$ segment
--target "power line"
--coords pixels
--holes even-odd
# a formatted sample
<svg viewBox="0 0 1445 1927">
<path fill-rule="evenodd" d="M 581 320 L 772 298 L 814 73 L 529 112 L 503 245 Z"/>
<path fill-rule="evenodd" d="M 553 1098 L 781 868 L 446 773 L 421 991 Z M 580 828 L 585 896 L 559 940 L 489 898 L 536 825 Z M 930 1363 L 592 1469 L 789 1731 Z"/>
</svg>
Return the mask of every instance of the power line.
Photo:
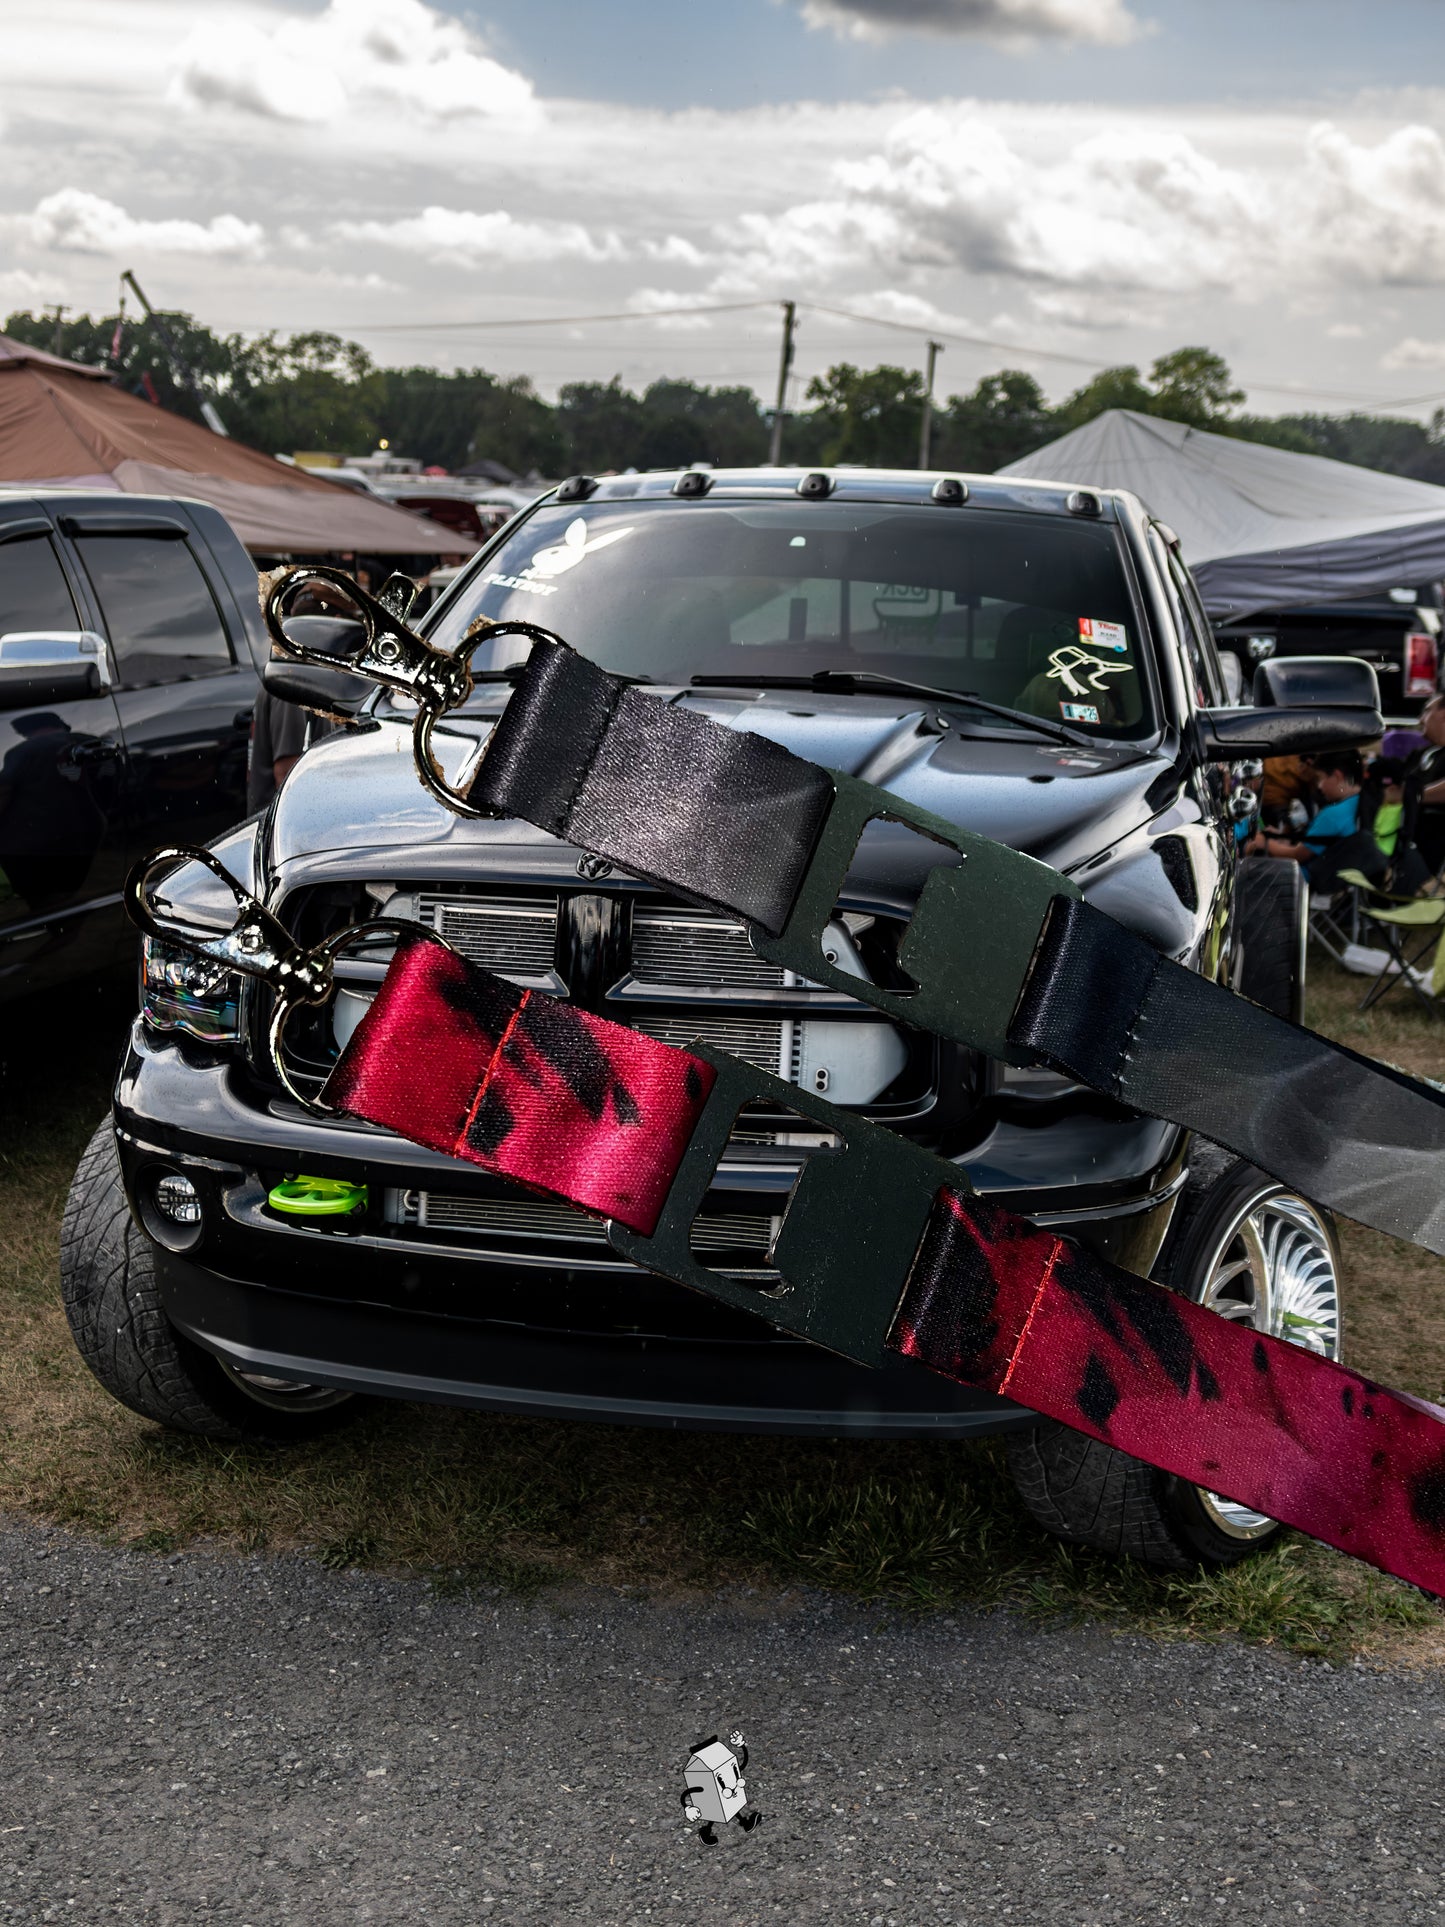
<svg viewBox="0 0 1445 1927">
<path fill-rule="evenodd" d="M 609 321 L 643 321 L 660 318 L 734 312 L 779 306 L 777 302 L 765 298 L 735 303 L 699 305 L 694 304 L 583 315 L 563 315 L 501 318 L 484 320 L 390 323 L 339 324 L 325 331 L 341 334 L 366 332 L 377 333 L 483 330 L 510 327 L 522 328 L 575 325 Z M 298 330 L 280 330 L 291 333 Z"/>
<path fill-rule="evenodd" d="M 327 331 L 342 334 L 427 334 L 575 326 L 747 312 L 788 306 L 780 300 L 760 298 L 732 303 L 686 304 L 643 310 L 445 321 L 339 324 Z M 1030 360 L 1040 360 L 1101 372 L 1115 364 L 1101 359 L 941 327 L 856 311 L 813 300 L 797 301 L 796 308 L 863 325 L 955 343 Z M 1445 401 L 1445 391 L 1404 398 L 1391 398 L 1312 386 L 1257 381 L 1242 374 L 1237 377 L 1250 392 L 1290 396 L 1303 400 L 1332 401 L 1379 411 L 1430 405 Z M 680 354 L 688 349 L 715 352 L 719 344 L 715 341 L 669 344 Z M 589 345 L 612 351 L 635 345 L 631 340 Z"/>
</svg>

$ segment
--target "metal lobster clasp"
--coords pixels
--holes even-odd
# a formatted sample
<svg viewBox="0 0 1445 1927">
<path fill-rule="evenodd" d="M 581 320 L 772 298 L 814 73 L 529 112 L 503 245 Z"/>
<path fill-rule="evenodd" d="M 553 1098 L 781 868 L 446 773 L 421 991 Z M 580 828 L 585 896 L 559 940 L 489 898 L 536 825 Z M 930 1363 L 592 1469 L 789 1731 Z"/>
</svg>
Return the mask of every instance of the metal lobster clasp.
<svg viewBox="0 0 1445 1927">
<path fill-rule="evenodd" d="M 429 940 L 450 948 L 442 938 L 419 924 L 393 919 L 373 919 L 345 928 L 310 948 L 302 947 L 253 894 L 244 888 L 209 850 L 194 846 L 165 846 L 135 864 L 126 880 L 124 895 L 128 916 L 147 936 L 265 983 L 276 994 L 267 1036 L 272 1071 L 292 1099 L 313 1115 L 333 1115 L 331 1107 L 316 1102 L 296 1087 L 286 1068 L 282 1048 L 285 1026 L 297 1006 L 324 1004 L 333 993 L 335 960 L 343 950 L 383 935 Z M 200 864 L 227 887 L 235 901 L 237 914 L 230 927 L 221 931 L 158 908 L 151 895 L 151 880 L 156 871 L 187 863 Z"/>
<path fill-rule="evenodd" d="M 329 565 L 297 566 L 279 573 L 267 591 L 261 606 L 274 649 L 292 660 L 365 678 L 417 703 L 413 740 L 415 767 L 424 788 L 456 814 L 475 818 L 490 814 L 469 801 L 462 789 L 449 782 L 436 757 L 432 736 L 439 721 L 465 703 L 479 683 L 512 681 L 521 670 L 475 671 L 471 659 L 482 644 L 509 634 L 568 646 L 563 639 L 537 625 L 516 621 L 495 623 L 483 618 L 472 624 L 454 653 L 437 649 L 405 624 L 416 586 L 394 575 L 375 597 L 342 570 Z M 293 604 L 308 593 L 333 614 L 350 620 L 359 635 L 340 651 L 318 649 L 287 631 L 286 622 L 298 620 Z M 469 782 L 480 762 L 481 755 L 472 758 L 465 776 Z"/>
</svg>

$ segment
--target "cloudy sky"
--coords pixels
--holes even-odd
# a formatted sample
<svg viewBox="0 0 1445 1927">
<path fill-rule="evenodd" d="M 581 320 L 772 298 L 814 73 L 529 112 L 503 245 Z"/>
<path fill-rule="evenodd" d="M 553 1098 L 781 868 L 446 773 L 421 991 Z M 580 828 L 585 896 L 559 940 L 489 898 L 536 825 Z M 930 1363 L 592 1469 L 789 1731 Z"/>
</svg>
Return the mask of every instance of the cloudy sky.
<svg viewBox="0 0 1445 1927">
<path fill-rule="evenodd" d="M 113 310 L 119 271 L 132 267 L 158 305 L 187 307 L 216 330 L 331 327 L 362 340 L 379 358 L 530 374 L 546 394 L 568 379 L 676 375 L 772 388 L 782 298 L 804 302 L 796 382 L 835 359 L 920 361 L 926 331 L 944 341 L 939 387 L 953 393 L 1003 364 L 1027 367 L 1057 396 L 1101 366 L 1200 341 L 1226 354 L 1261 412 L 1363 405 L 1423 415 L 1445 396 L 1445 92 L 1439 84 L 1442 0 L 703 0 L 699 0 L 7 0 L 0 79 L 0 311 L 49 303 Z"/>
</svg>

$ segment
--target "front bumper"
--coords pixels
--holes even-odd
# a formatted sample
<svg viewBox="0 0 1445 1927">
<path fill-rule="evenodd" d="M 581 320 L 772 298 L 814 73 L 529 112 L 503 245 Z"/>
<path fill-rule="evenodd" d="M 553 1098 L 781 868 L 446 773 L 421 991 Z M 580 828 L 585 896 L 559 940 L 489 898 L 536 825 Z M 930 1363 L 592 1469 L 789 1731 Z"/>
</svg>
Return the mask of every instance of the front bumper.
<svg viewBox="0 0 1445 1927">
<path fill-rule="evenodd" d="M 352 1120 L 317 1120 L 249 1088 L 242 1068 L 151 1040 L 137 1023 L 115 1090 L 119 1146 L 128 1197 L 154 1242 L 165 1313 L 183 1333 L 241 1368 L 374 1394 L 527 1414 L 696 1429 L 876 1436 L 967 1436 L 1028 1422 L 1017 1406 L 948 1382 L 902 1360 L 872 1372 L 627 1263 L 603 1245 L 567 1251 L 438 1233 L 381 1219 L 296 1221 L 269 1210 L 266 1193 L 281 1176 L 299 1171 L 366 1182 L 374 1197 L 422 1189 L 485 1200 L 516 1197 L 517 1189 L 478 1170 Z M 977 1185 L 1139 1270 L 1147 1270 L 1162 1241 L 1183 1175 L 1182 1134 L 1150 1120 L 1098 1115 L 1087 1107 L 1038 1128 L 1002 1125 L 962 1161 Z M 781 1213 L 797 1163 L 762 1153 L 721 1166 L 713 1196 L 726 1211 Z M 196 1233 L 158 1238 L 154 1213 L 143 1208 L 158 1168 L 185 1171 L 202 1196 L 203 1220 Z M 1059 1170 L 1083 1173 L 1080 1183 L 1059 1185 Z"/>
</svg>

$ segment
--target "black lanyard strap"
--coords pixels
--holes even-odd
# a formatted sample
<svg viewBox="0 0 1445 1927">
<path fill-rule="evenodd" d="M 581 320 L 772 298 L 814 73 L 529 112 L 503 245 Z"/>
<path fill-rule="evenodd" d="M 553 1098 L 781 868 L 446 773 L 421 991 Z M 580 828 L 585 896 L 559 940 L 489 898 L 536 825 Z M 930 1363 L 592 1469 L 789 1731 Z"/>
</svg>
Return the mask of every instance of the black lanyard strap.
<svg viewBox="0 0 1445 1927">
<path fill-rule="evenodd" d="M 1082 901 L 1061 899 L 1052 905 L 1009 1029 L 1009 1040 L 1056 1069 L 1147 1114 L 1186 1125 L 1243 1156 L 1289 1185 L 1359 1221 L 1437 1252 L 1445 1251 L 1445 1093 L 1292 1024 L 1171 960 L 1104 913 Z"/>
<path fill-rule="evenodd" d="M 487 813 L 521 817 L 670 890 L 748 919 L 754 949 L 792 971 L 876 1006 L 891 1018 L 1018 1064 L 1042 1061 L 1139 1110 L 1200 1132 L 1323 1204 L 1445 1255 L 1445 1100 L 1434 1090 L 1273 1015 L 1162 956 L 1147 942 L 1083 900 L 1077 885 L 1042 864 L 845 775 L 826 772 L 767 739 L 662 701 L 557 644 L 537 642 L 478 771 L 469 801 Z M 830 964 L 822 946 L 863 828 L 873 819 L 897 820 L 940 844 L 940 863 L 928 874 L 898 956 L 915 989 L 879 986 Z"/>
</svg>

